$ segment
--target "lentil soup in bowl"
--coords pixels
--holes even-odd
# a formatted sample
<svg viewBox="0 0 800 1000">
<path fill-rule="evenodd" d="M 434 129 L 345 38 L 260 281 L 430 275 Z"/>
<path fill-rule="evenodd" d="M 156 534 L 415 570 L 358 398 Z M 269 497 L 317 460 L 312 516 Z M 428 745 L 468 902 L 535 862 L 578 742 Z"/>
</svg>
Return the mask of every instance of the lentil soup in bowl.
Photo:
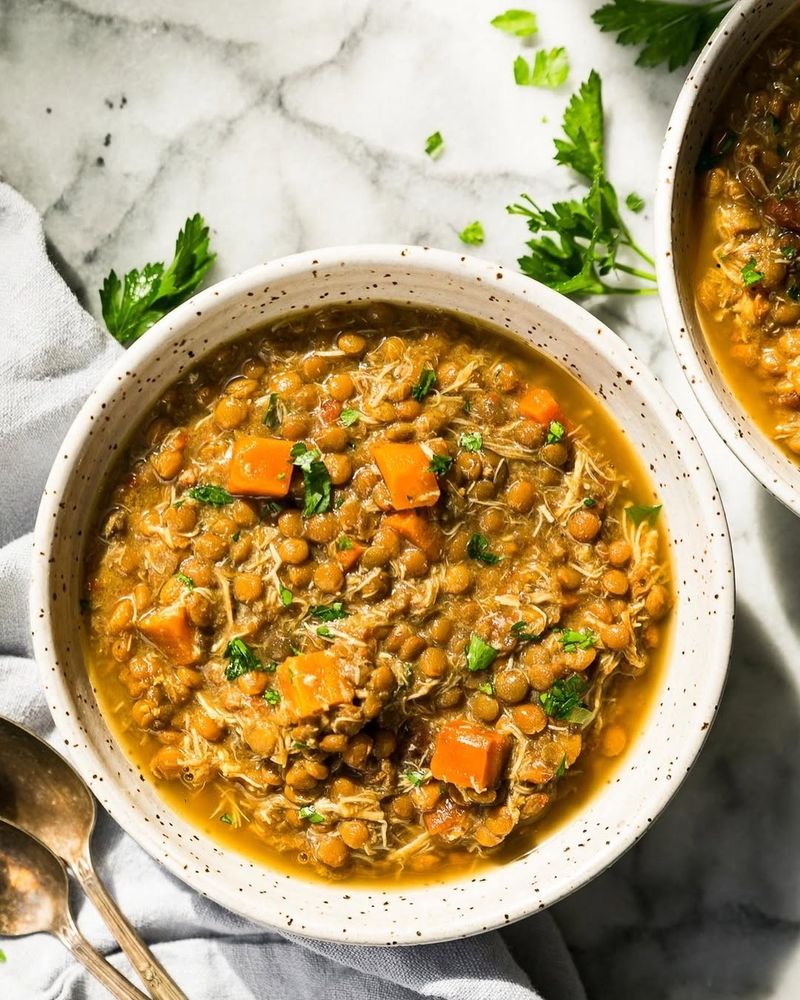
<svg viewBox="0 0 800 1000">
<path fill-rule="evenodd" d="M 429 941 L 476 933 L 535 912 L 589 880 L 632 844 L 668 801 L 702 745 L 724 683 L 731 635 L 732 569 L 724 515 L 702 453 L 670 399 L 621 341 L 581 308 L 522 276 L 474 259 L 422 248 L 359 247 L 296 255 L 225 280 L 173 312 L 136 344 L 90 397 L 69 433 L 49 479 L 36 528 L 32 599 L 34 636 L 51 708 L 76 763 L 110 813 L 154 856 L 195 888 L 248 917 L 314 937 L 377 944 Z"/>
</svg>

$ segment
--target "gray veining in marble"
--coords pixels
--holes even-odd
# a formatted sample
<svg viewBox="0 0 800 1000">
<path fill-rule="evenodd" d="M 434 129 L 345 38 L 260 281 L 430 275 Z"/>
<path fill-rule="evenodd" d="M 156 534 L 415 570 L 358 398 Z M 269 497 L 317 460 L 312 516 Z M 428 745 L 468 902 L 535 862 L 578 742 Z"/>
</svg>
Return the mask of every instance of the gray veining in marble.
<svg viewBox="0 0 800 1000">
<path fill-rule="evenodd" d="M 212 280 L 267 258 L 317 246 L 371 241 L 423 243 L 460 250 L 457 233 L 469 220 L 482 219 L 488 238 L 478 254 L 511 266 L 523 248 L 524 224 L 503 208 L 525 190 L 543 202 L 566 195 L 575 179 L 552 163 L 552 144 L 569 90 L 595 66 L 602 74 L 608 115 L 610 173 L 622 196 L 635 189 L 648 203 L 631 224 L 641 244 L 652 247 L 651 208 L 661 137 L 683 76 L 634 68 L 632 54 L 595 30 L 588 16 L 599 0 L 531 0 L 540 17 L 540 44 L 568 46 L 573 66 L 569 84 L 555 93 L 515 87 L 510 67 L 522 44 L 487 26 L 504 4 L 474 1 L 263 0 L 171 2 L 164 0 L 0 0 L 0 172 L 42 211 L 55 257 L 87 307 L 98 313 L 97 289 L 106 273 L 167 256 L 182 219 L 200 209 L 209 220 L 218 257 Z M 718 720 L 696 767 L 666 812 L 641 843 L 607 873 L 555 909 L 593 999 L 794 998 L 800 995 L 800 736 L 798 523 L 737 464 L 700 413 L 672 355 L 658 303 L 653 298 L 596 303 L 595 309 L 659 374 L 696 430 L 720 483 L 732 527 L 739 586 L 738 617 L 731 677 Z M 446 139 L 446 153 L 435 163 L 422 153 L 426 136 L 438 128 Z"/>
</svg>

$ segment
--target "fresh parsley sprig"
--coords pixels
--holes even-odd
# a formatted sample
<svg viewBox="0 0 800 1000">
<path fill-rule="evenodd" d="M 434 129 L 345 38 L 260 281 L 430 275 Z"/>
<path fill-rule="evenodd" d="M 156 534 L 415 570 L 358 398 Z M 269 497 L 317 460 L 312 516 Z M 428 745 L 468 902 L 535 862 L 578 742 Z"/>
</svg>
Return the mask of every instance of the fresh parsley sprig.
<svg viewBox="0 0 800 1000">
<path fill-rule="evenodd" d="M 316 448 L 310 449 L 302 442 L 298 442 L 292 448 L 290 452 L 294 465 L 300 468 L 302 472 L 304 488 L 304 502 L 303 515 L 307 517 L 319 513 L 323 513 L 330 509 L 332 484 L 328 471 L 321 459 L 321 452 Z"/>
<path fill-rule="evenodd" d="M 99 293 L 104 321 L 110 333 L 124 346 L 130 345 L 166 314 L 192 295 L 213 263 L 216 255 L 209 252 L 209 230 L 201 214 L 196 214 L 186 221 L 177 238 L 173 260 L 167 267 L 163 262 L 149 263 L 140 269 L 133 269 L 125 274 L 121 281 L 114 270 L 108 274 Z"/>
<path fill-rule="evenodd" d="M 694 52 L 700 49 L 732 6 L 729 0 L 718 0 L 697 4 L 669 2 L 665 0 L 613 0 L 594 12 L 592 18 L 602 31 L 616 33 L 618 44 L 642 47 L 635 64 L 645 67 L 653 67 L 663 64 L 671 71 L 689 62 Z"/>
<path fill-rule="evenodd" d="M 651 270 L 654 266 L 653 258 L 636 243 L 621 215 L 618 197 L 605 172 L 604 123 L 601 79 L 594 69 L 569 102 L 562 123 L 565 138 L 555 140 L 557 162 L 571 168 L 590 184 L 584 199 L 557 202 L 550 208 L 542 208 L 528 195 L 522 195 L 520 202 L 506 207 L 509 213 L 523 216 L 533 237 L 527 244 L 530 252 L 518 260 L 521 271 L 566 295 L 581 296 L 604 294 L 651 294 L 655 292 L 655 273 L 618 260 L 619 250 L 624 249 L 639 257 Z M 612 284 L 604 280 L 611 272 L 630 275 L 653 286 Z"/>
</svg>

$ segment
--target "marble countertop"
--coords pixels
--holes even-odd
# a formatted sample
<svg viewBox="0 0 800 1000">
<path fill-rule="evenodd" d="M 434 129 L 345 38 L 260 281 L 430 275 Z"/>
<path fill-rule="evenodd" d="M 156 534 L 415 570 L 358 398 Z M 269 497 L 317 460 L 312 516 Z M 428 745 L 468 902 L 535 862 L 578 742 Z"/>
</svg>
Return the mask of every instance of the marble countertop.
<svg viewBox="0 0 800 1000">
<path fill-rule="evenodd" d="M 661 140 L 683 74 L 637 69 L 632 54 L 598 32 L 588 17 L 600 0 L 531 0 L 539 15 L 541 45 L 567 45 L 573 65 L 569 83 L 556 93 L 514 86 L 511 67 L 521 43 L 487 26 L 503 3 L 411 0 L 194 1 L 5 0 L 0 8 L 0 173 L 41 210 L 54 257 L 88 309 L 99 313 L 97 289 L 106 273 L 168 256 L 180 223 L 198 209 L 209 220 L 218 257 L 212 280 L 265 259 L 325 245 L 370 242 L 420 243 L 461 250 L 457 234 L 472 219 L 482 219 L 488 238 L 477 254 L 512 267 L 523 248 L 525 224 L 505 213 L 505 206 L 526 191 L 545 203 L 568 192 L 571 176 L 552 162 L 552 146 L 567 96 L 593 66 L 603 74 L 611 175 L 621 195 L 635 189 L 647 207 L 632 223 L 641 244 L 652 247 L 652 199 Z M 788 998 L 800 995 L 800 736 L 798 523 L 734 459 L 698 409 L 673 354 L 657 300 L 590 303 L 658 374 L 690 420 L 718 478 L 732 528 L 739 588 L 737 624 L 730 680 L 716 724 L 693 772 L 647 837 L 609 871 L 554 909 L 592 998 Z M 436 163 L 422 153 L 426 136 L 440 129 L 447 149 Z"/>
</svg>

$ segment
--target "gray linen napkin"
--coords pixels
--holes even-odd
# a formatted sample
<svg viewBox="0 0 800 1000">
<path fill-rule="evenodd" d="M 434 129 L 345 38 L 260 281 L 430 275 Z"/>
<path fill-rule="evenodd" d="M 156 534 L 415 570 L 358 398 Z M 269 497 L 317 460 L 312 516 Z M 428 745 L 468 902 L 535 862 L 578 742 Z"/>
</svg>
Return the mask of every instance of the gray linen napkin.
<svg viewBox="0 0 800 1000">
<path fill-rule="evenodd" d="M 103 877 L 126 913 L 192 1000 L 267 998 L 286 1000 L 445 998 L 449 1000 L 583 1000 L 584 994 L 570 957 L 549 914 L 539 914 L 512 929 L 513 951 L 498 932 L 448 944 L 392 949 L 330 944 L 285 936 L 243 920 L 192 891 L 156 864 L 105 814 L 100 815 L 93 852 Z M 0 182 L 0 712 L 56 741 L 55 729 L 40 691 L 38 671 L 31 654 L 27 601 L 31 532 L 41 491 L 56 450 L 81 402 L 122 350 L 81 307 L 48 260 L 40 219 L 34 209 L 10 188 Z M 80 1000 L 107 996 L 54 940 L 37 937 L 1 942 L 8 961 L 0 965 L 0 995 L 6 1000 Z M 76 894 L 74 902 L 81 931 L 129 977 L 132 972 L 93 908 Z"/>
</svg>

